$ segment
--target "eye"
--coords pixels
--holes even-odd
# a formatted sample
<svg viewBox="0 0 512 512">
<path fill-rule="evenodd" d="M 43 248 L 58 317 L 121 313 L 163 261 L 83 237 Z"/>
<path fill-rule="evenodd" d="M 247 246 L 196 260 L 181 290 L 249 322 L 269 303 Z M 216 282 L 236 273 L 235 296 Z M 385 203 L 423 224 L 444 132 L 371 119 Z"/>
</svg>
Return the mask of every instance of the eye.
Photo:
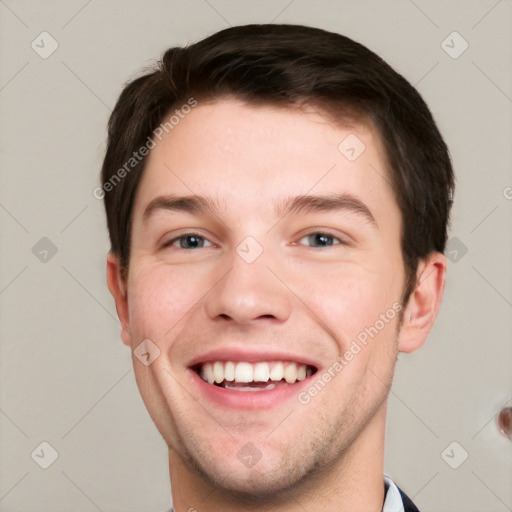
<svg viewBox="0 0 512 512">
<path fill-rule="evenodd" d="M 198 249 L 213 246 L 207 239 L 196 233 L 186 233 L 167 242 L 163 245 L 164 249 L 166 247 L 175 246 L 178 242 L 178 248 L 183 249 Z"/>
<path fill-rule="evenodd" d="M 313 247 L 318 248 L 323 248 L 328 247 L 334 245 L 346 245 L 343 241 L 333 235 L 327 233 L 319 232 L 315 232 L 307 235 L 300 239 L 299 243 L 305 240 Z"/>
</svg>

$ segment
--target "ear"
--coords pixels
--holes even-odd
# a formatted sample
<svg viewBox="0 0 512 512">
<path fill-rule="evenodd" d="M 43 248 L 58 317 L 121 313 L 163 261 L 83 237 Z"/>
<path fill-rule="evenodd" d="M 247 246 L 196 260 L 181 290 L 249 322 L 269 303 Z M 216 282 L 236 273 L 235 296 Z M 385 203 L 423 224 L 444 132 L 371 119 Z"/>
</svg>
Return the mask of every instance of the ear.
<svg viewBox="0 0 512 512">
<path fill-rule="evenodd" d="M 131 337 L 129 327 L 130 323 L 128 302 L 127 285 L 126 272 L 120 265 L 118 256 L 111 253 L 108 254 L 107 261 L 107 285 L 115 301 L 117 313 L 121 324 L 121 338 L 123 343 L 128 346 L 131 346 Z"/>
<path fill-rule="evenodd" d="M 438 252 L 433 252 L 427 257 L 419 262 L 416 277 L 416 283 L 405 308 L 401 328 L 398 339 L 398 348 L 400 352 L 413 352 L 422 346 L 433 326 L 436 319 L 444 291 L 446 268 L 446 259 L 444 255 Z"/>
</svg>

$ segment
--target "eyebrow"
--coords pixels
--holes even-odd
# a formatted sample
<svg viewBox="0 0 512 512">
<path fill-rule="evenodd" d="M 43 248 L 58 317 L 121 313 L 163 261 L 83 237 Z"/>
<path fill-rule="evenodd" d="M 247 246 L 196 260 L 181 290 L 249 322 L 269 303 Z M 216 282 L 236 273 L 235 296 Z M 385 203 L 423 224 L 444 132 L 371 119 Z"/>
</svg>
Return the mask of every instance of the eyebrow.
<svg viewBox="0 0 512 512">
<path fill-rule="evenodd" d="M 275 208 L 276 215 L 280 217 L 291 214 L 318 212 L 323 212 L 348 211 L 361 216 L 375 227 L 379 228 L 375 218 L 368 206 L 362 200 L 351 194 L 344 193 L 340 194 L 318 195 L 302 195 L 289 198 Z"/>
<path fill-rule="evenodd" d="M 143 216 L 144 221 L 148 220 L 156 211 L 161 210 L 180 212 L 184 212 L 200 214 L 209 213 L 216 215 L 219 209 L 217 204 L 212 200 L 203 196 L 195 195 L 182 196 L 170 195 L 159 196 L 152 200 L 147 206 L 144 211 Z"/>
<path fill-rule="evenodd" d="M 346 193 L 340 194 L 316 195 L 301 195 L 288 198 L 279 202 L 274 209 L 276 216 L 280 218 L 292 214 L 319 212 L 349 211 L 363 217 L 369 223 L 378 228 L 375 218 L 368 206 L 356 196 Z M 218 203 L 211 199 L 204 196 L 196 195 L 179 196 L 173 195 L 155 197 L 146 207 L 142 216 L 145 222 L 158 210 L 181 212 L 185 212 L 193 214 L 202 214 L 209 213 L 218 217 L 219 211 Z"/>
</svg>

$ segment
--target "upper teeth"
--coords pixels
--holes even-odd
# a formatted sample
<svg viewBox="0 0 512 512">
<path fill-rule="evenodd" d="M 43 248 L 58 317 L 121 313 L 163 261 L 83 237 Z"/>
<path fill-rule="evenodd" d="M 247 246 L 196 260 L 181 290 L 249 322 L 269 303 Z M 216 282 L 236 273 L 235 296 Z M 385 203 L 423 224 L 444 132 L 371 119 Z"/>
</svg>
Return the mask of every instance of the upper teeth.
<svg viewBox="0 0 512 512">
<path fill-rule="evenodd" d="M 304 380 L 306 376 L 311 374 L 311 369 L 304 364 L 298 364 L 294 362 L 284 362 L 280 361 L 249 363 L 250 362 L 215 361 L 201 365 L 200 372 L 201 377 L 209 383 L 220 383 L 224 381 L 242 383 L 258 382 L 277 381 L 284 379 L 290 384 L 294 383 L 298 380 Z"/>
</svg>

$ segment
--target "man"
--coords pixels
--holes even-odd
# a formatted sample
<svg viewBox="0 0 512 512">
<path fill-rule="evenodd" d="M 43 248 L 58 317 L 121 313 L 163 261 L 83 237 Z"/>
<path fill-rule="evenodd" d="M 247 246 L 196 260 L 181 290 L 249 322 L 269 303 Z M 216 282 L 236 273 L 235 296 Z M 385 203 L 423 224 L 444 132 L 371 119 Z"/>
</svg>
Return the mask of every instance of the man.
<svg viewBox="0 0 512 512">
<path fill-rule="evenodd" d="M 112 249 L 107 259 L 107 279 L 120 318 L 122 341 L 132 349 L 137 384 L 149 412 L 168 447 L 174 511 L 385 511 L 418 510 L 383 471 L 386 406 L 398 352 L 412 352 L 422 345 L 434 323 L 443 294 L 446 266 L 443 253 L 453 192 L 453 175 L 448 151 L 428 109 L 415 89 L 369 49 L 343 36 L 313 28 L 288 25 L 253 25 L 229 28 L 188 47 L 168 49 L 157 68 L 125 86 L 109 121 L 108 145 L 102 171 L 102 188 Z"/>
</svg>

